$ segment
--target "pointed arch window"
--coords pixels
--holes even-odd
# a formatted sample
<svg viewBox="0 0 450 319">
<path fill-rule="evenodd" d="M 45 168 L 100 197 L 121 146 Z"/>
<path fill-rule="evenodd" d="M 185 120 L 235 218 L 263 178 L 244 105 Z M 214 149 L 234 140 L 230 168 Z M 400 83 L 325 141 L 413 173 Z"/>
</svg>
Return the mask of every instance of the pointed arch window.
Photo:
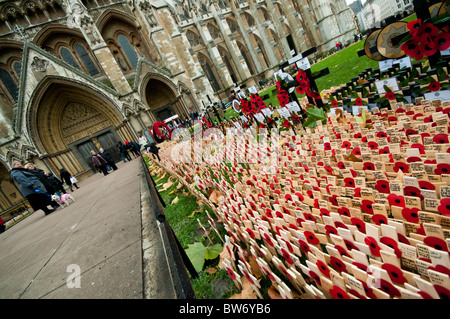
<svg viewBox="0 0 450 319">
<path fill-rule="evenodd" d="M 62 48 L 60 51 L 61 56 L 65 62 L 66 62 L 72 66 L 78 69 L 80 69 L 79 65 L 78 64 L 70 51 L 66 48 Z"/>
<path fill-rule="evenodd" d="M 123 35 L 119 35 L 118 37 L 118 41 L 121 47 L 129 62 L 133 69 L 137 68 L 138 58 L 135 51 L 133 46 L 129 42 L 128 38 Z"/>
<path fill-rule="evenodd" d="M 12 63 L 12 68 L 13 66 L 14 71 L 16 74 L 17 79 L 19 79 L 21 74 L 21 61 L 16 61 Z"/>
<path fill-rule="evenodd" d="M 0 79 L 4 86 L 7 90 L 16 103 L 18 99 L 18 87 L 16 83 L 16 82 L 8 71 L 2 68 L 0 68 Z"/>
<path fill-rule="evenodd" d="M 98 69 L 97 68 L 86 50 L 79 42 L 75 46 L 75 50 L 86 69 L 88 73 L 92 76 L 93 76 L 99 73 Z"/>
</svg>

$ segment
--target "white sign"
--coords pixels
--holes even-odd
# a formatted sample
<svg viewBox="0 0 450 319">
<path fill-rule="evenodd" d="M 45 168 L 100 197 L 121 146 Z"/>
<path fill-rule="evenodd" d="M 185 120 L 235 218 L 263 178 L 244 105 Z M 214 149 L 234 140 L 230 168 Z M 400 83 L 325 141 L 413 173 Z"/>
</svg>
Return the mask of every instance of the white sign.
<svg viewBox="0 0 450 319">
<path fill-rule="evenodd" d="M 401 70 L 403 68 L 408 68 L 412 67 L 411 60 L 409 56 L 407 56 L 405 57 L 400 59 L 394 60 L 396 61 L 392 64 L 397 63 L 398 63 Z"/>
<path fill-rule="evenodd" d="M 354 115 L 358 115 L 360 113 L 360 109 L 364 109 L 363 108 L 367 111 L 368 109 L 367 105 L 357 106 L 358 105 L 353 105 L 352 108 L 352 114 Z"/>
<path fill-rule="evenodd" d="M 301 54 L 299 54 L 295 56 L 288 60 L 288 63 L 291 64 L 292 64 L 298 61 L 303 58 Z"/>
<path fill-rule="evenodd" d="M 252 94 L 257 94 L 258 92 L 255 86 L 252 86 L 248 88 L 249 92 Z"/>
<path fill-rule="evenodd" d="M 393 59 L 389 59 L 387 60 L 379 61 L 379 68 L 381 72 L 388 70 L 388 69 L 393 66 L 392 65 L 394 61 Z"/>
<path fill-rule="evenodd" d="M 260 111 L 266 116 L 269 117 L 273 114 L 273 111 L 269 108 L 265 108 Z"/>
<path fill-rule="evenodd" d="M 450 90 L 443 90 L 445 91 L 440 91 L 425 93 L 424 96 L 426 100 L 430 100 L 430 101 L 434 100 L 438 100 L 438 99 L 442 100 L 442 102 L 450 100 Z"/>
<path fill-rule="evenodd" d="M 397 91 L 399 90 L 398 83 L 396 78 L 389 78 L 384 80 L 376 81 L 375 83 L 378 93 L 381 94 L 386 93 L 384 89 L 384 85 L 388 86 L 386 87 L 391 87 L 392 91 Z"/>
<path fill-rule="evenodd" d="M 300 112 L 300 107 L 297 102 L 293 101 L 294 102 L 290 102 L 285 106 L 292 112 Z"/>
<path fill-rule="evenodd" d="M 311 67 L 309 60 L 306 56 L 305 58 L 304 58 L 297 62 L 297 67 L 304 71 L 310 69 Z"/>
<path fill-rule="evenodd" d="M 278 109 L 277 108 L 278 113 L 281 117 L 288 118 L 292 115 L 290 113 L 288 109 L 289 108 L 283 107 Z"/>
<path fill-rule="evenodd" d="M 264 115 L 260 113 L 256 113 L 255 115 L 254 113 L 254 116 L 257 120 L 259 122 L 264 122 L 265 120 L 265 119 Z"/>
</svg>

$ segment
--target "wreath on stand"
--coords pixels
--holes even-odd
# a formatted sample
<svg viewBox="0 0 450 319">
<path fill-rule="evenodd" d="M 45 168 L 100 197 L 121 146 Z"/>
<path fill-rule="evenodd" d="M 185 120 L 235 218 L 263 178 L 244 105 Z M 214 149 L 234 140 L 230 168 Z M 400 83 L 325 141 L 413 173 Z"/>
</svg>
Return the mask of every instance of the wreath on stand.
<svg viewBox="0 0 450 319">
<path fill-rule="evenodd" d="M 161 122 L 155 122 L 153 125 L 153 136 L 156 142 L 159 143 L 160 143 L 166 140 L 170 140 L 171 138 L 171 130 L 165 123 Z"/>
</svg>

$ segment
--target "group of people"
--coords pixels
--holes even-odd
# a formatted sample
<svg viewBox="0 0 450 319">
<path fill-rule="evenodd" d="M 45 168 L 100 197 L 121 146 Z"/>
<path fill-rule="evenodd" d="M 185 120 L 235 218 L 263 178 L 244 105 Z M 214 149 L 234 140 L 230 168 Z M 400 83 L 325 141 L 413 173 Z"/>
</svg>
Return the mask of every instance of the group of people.
<svg viewBox="0 0 450 319">
<path fill-rule="evenodd" d="M 27 163 L 23 166 L 20 161 L 13 161 L 10 173 L 10 178 L 19 185 L 19 189 L 23 197 L 27 199 L 34 211 L 41 210 L 47 215 L 55 211 L 60 205 L 52 199 L 52 195 L 56 194 L 60 196 L 67 193 L 63 184 L 65 182 L 70 190 L 73 191 L 72 185 L 78 189 L 77 180 L 64 168 L 60 169 L 60 180 L 54 174 L 45 172 L 41 169 L 35 167 L 34 163 Z"/>
</svg>

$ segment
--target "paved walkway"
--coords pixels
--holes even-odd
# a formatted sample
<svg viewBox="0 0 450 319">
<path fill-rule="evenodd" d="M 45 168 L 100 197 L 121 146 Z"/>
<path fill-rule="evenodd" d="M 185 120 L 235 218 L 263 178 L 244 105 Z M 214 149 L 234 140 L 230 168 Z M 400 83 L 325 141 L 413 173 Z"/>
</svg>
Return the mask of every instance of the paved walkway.
<svg viewBox="0 0 450 319">
<path fill-rule="evenodd" d="M 163 267 L 167 268 L 157 224 L 148 201 L 148 195 L 143 178 L 141 158 L 125 163 L 118 163 L 119 169 L 106 176 L 98 173 L 79 184 L 80 189 L 75 189 L 72 194 L 76 201 L 66 208 L 60 208 L 46 217 L 42 211 L 38 211 L 0 235 L 0 298 L 5 299 L 69 298 L 92 299 L 98 298 L 113 299 L 172 298 L 172 291 L 169 280 L 170 276 L 163 271 L 159 271 L 159 276 L 154 273 Z M 81 275 L 75 276 L 78 268 Z"/>
</svg>

